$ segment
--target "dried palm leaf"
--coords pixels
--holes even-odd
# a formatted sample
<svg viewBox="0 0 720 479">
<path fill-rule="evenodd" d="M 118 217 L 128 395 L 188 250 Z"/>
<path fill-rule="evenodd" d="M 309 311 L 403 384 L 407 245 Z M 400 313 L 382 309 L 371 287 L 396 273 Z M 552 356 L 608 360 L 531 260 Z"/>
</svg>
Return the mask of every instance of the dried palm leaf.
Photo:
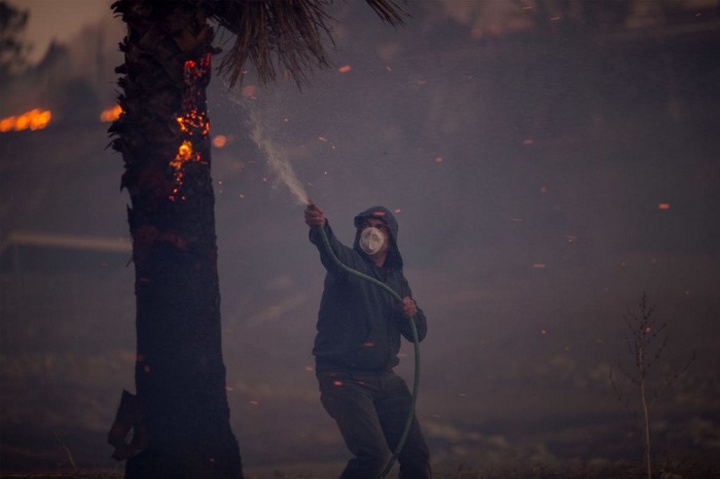
<svg viewBox="0 0 720 479">
<path fill-rule="evenodd" d="M 277 78 L 277 69 L 281 67 L 300 85 L 306 78 L 306 72 L 316 67 L 328 67 L 331 63 L 323 45 L 325 35 L 332 42 L 328 22 L 333 19 L 324 11 L 332 0 L 209 0 L 206 4 L 210 17 L 222 27 L 236 36 L 234 43 L 221 62 L 219 69 L 220 73 L 226 75 L 232 87 L 242 77 L 245 65 L 248 60 L 256 67 L 260 79 L 264 84 Z M 383 20 L 393 25 L 402 24 L 401 10 L 393 0 L 365 0 Z"/>
<path fill-rule="evenodd" d="M 404 22 L 401 13 L 407 14 L 397 3 L 392 0 L 366 0 L 366 1 L 380 17 L 384 21 L 394 26 L 402 25 Z"/>
</svg>

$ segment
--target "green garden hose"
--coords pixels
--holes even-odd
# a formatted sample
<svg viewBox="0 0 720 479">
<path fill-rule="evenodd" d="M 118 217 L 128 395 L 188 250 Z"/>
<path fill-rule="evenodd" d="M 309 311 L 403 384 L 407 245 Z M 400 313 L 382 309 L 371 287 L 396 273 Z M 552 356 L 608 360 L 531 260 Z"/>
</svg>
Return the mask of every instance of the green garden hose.
<svg viewBox="0 0 720 479">
<path fill-rule="evenodd" d="M 403 448 L 415 415 L 415 407 L 419 391 L 420 365 L 419 340 L 414 316 L 409 319 L 413 336 L 415 366 L 414 379 L 411 399 L 411 403 L 404 429 L 395 451 L 378 478 L 381 479 L 386 477 Z M 319 226 L 320 231 L 324 246 L 332 259 L 337 266 L 348 273 L 375 284 L 389 292 L 398 302 L 402 302 L 402 297 L 386 284 L 374 278 L 347 266 L 336 256 L 329 242 L 324 226 Z"/>
</svg>

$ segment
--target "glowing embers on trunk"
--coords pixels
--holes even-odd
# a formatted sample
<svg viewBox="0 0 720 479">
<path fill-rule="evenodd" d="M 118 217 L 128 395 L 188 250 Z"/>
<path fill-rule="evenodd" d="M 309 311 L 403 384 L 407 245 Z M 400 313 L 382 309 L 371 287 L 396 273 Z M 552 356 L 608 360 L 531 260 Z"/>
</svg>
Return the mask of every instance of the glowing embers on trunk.
<svg viewBox="0 0 720 479">
<path fill-rule="evenodd" d="M 181 140 L 174 158 L 170 161 L 170 165 L 173 169 L 175 183 L 169 199 L 172 201 L 185 200 L 186 197 L 182 190 L 188 163 L 200 163 L 209 164 L 209 152 L 208 137 L 210 126 L 207 114 L 205 89 L 209 81 L 210 75 L 210 54 L 202 57 L 199 62 L 191 60 L 186 61 L 184 65 L 184 88 L 182 102 L 182 112 L 176 119 L 180 132 L 179 136 Z"/>
<path fill-rule="evenodd" d="M 181 172 L 182 168 L 187 162 L 194 161 L 200 161 L 200 157 L 199 154 L 194 152 L 192 142 L 185 140 L 180 146 L 177 153 L 175 158 L 171 161 L 170 165 L 174 168 L 176 172 Z"/>
<path fill-rule="evenodd" d="M 175 184 L 169 199 L 172 201 L 181 200 L 185 200 L 186 196 L 181 191 L 183 185 L 186 165 L 191 162 L 202 162 L 202 158 L 199 152 L 195 151 L 191 140 L 184 140 L 178 148 L 175 158 L 170 162 L 170 166 L 173 167 Z"/>
<path fill-rule="evenodd" d="M 0 120 L 0 132 L 3 133 L 12 131 L 33 130 L 43 129 L 48 125 L 52 118 L 52 113 L 48 110 L 43 110 L 39 108 L 34 109 L 19 115 L 7 117 Z"/>
<path fill-rule="evenodd" d="M 210 125 L 205 112 L 192 109 L 192 110 L 184 112 L 183 116 L 176 118 L 182 132 L 190 136 L 199 134 L 203 137 L 208 136 Z"/>
</svg>

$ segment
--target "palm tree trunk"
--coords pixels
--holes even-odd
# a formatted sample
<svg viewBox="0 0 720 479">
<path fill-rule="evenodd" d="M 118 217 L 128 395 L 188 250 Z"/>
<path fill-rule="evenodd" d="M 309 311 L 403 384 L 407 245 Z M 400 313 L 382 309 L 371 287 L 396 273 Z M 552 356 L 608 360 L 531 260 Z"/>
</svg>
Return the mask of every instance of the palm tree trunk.
<svg viewBox="0 0 720 479">
<path fill-rule="evenodd" d="M 239 447 L 230 427 L 221 341 L 220 301 L 214 216 L 214 196 L 210 171 L 209 121 L 207 115 L 205 90 L 210 78 L 213 33 L 198 2 L 131 0 L 119 0 L 112 7 L 127 25 L 128 34 L 121 46 L 126 62 L 117 69 L 122 90 L 119 100 L 124 113 L 111 127 L 112 147 L 122 153 L 125 169 L 121 185 L 128 190 L 132 202 L 127 215 L 133 242 L 133 259 L 135 266 L 137 353 L 135 382 L 143 422 L 135 427 L 135 441 L 141 452 L 128 460 L 125 478 L 189 477 L 196 478 L 243 478 Z"/>
</svg>

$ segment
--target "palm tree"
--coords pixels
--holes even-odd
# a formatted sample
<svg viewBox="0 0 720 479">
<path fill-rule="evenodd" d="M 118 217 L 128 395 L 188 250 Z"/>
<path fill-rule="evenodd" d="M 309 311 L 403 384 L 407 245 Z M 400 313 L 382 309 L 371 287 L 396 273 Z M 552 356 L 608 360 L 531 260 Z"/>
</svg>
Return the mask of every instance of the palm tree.
<svg viewBox="0 0 720 479">
<path fill-rule="evenodd" d="M 220 304 L 208 120 L 205 91 L 211 77 L 211 58 L 215 55 L 213 21 L 235 36 L 235 42 L 218 69 L 234 84 L 240 79 L 247 59 L 255 65 L 262 82 L 272 81 L 280 67 L 300 84 L 308 68 L 330 64 L 321 41 L 328 32 L 327 0 L 119 0 L 111 7 L 127 26 L 127 35 L 120 47 L 126 61 L 118 69 L 122 115 L 110 128 L 113 148 L 121 153 L 125 168 L 120 187 L 129 191 L 128 221 L 132 238 L 135 270 L 137 353 L 135 372 L 136 396 L 126 394 L 118 416 L 131 415 L 115 425 L 110 437 L 119 459 L 127 459 L 125 478 L 243 478 L 239 446 L 230 426 L 221 343 Z M 401 24 L 400 9 L 390 0 L 366 0 L 384 20 L 392 24 Z M 130 445 L 117 440 L 123 424 L 134 427 Z"/>
</svg>

